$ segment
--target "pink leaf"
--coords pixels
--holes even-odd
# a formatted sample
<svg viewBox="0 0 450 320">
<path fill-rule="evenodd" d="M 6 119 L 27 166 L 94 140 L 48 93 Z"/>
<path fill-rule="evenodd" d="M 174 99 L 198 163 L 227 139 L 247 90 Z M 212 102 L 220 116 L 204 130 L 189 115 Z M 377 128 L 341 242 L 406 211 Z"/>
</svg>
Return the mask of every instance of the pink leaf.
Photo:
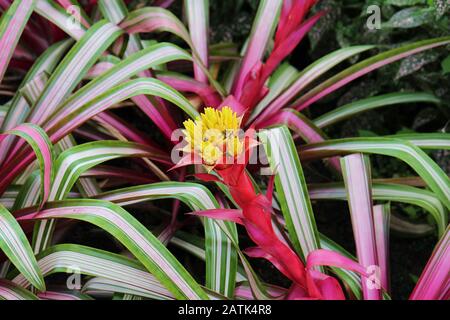
<svg viewBox="0 0 450 320">
<path fill-rule="evenodd" d="M 448 299 L 450 290 L 450 280 L 449 276 L 450 272 L 450 227 L 447 228 L 445 233 L 436 246 L 416 285 L 413 292 L 410 297 L 411 300 L 429 300 Z"/>
<path fill-rule="evenodd" d="M 229 221 L 237 223 L 242 225 L 243 223 L 243 217 L 242 212 L 241 210 L 233 209 L 212 209 L 208 210 L 203 210 L 195 211 L 187 214 L 189 214 L 199 216 L 206 217 L 214 219 Z"/>
<path fill-rule="evenodd" d="M 229 95 L 226 99 L 222 101 L 218 108 L 219 110 L 224 107 L 226 106 L 230 107 L 233 111 L 237 113 L 238 116 L 242 116 L 246 111 L 247 110 L 233 95 Z"/>
</svg>

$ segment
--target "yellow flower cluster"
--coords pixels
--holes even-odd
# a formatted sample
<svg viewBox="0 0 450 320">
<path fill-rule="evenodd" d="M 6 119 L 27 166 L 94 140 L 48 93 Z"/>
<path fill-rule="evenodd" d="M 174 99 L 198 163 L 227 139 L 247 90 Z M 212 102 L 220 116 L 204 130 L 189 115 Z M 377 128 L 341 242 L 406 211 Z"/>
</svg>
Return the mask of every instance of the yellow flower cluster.
<svg viewBox="0 0 450 320">
<path fill-rule="evenodd" d="M 205 164 L 209 166 L 214 166 L 220 160 L 227 156 L 237 157 L 243 150 L 243 144 L 239 137 L 239 133 L 241 118 L 228 107 L 223 107 L 220 111 L 213 108 L 205 108 L 204 112 L 194 120 L 189 119 L 183 123 L 185 129 L 183 132 L 188 143 L 184 151 L 191 152 L 195 152 L 201 156 Z"/>
</svg>

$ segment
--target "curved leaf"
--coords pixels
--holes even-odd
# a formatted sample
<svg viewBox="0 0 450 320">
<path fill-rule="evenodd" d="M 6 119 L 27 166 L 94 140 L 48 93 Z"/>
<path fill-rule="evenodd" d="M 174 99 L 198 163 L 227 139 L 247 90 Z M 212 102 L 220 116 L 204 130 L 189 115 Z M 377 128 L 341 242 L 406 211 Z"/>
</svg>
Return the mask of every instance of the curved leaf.
<svg viewBox="0 0 450 320">
<path fill-rule="evenodd" d="M 0 204 L 0 247 L 9 259 L 27 280 L 37 288 L 42 291 L 45 291 L 45 284 L 41 272 L 29 243 L 24 233 L 14 217 Z"/>
<path fill-rule="evenodd" d="M 22 212 L 18 220 L 30 220 L 55 218 L 65 218 L 81 220 L 94 224 L 110 233 L 128 249 L 163 285 L 179 299 L 209 299 L 206 294 L 179 262 L 155 236 L 126 211 L 120 207 L 112 203 L 99 200 L 76 199 L 50 203 L 39 212 L 30 209 Z"/>
<path fill-rule="evenodd" d="M 450 209 L 450 180 L 440 167 L 427 155 L 417 147 L 406 141 L 398 139 L 373 137 L 375 138 L 354 138 L 334 140 L 329 140 L 325 142 L 315 144 L 311 144 L 301 148 L 299 153 L 301 158 L 307 160 L 358 152 L 373 154 L 378 154 L 395 157 L 405 162 L 415 170 L 438 197 L 445 206 Z"/>
</svg>

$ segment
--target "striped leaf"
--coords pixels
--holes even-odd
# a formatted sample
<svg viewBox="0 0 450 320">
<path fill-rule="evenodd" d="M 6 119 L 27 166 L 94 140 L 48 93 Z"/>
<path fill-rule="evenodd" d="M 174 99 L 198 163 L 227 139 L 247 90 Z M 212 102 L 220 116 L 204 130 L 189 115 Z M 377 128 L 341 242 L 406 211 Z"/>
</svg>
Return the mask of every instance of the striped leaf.
<svg viewBox="0 0 450 320">
<path fill-rule="evenodd" d="M 351 216 L 354 238 L 358 260 L 359 263 L 366 268 L 366 272 L 371 273 L 375 272 L 375 277 L 379 276 L 375 271 L 379 268 L 375 234 L 372 201 L 371 181 L 370 164 L 367 156 L 356 153 L 341 158 L 341 163 Z M 381 291 L 377 287 L 378 283 L 369 282 L 365 278 L 362 282 L 362 291 L 365 300 L 377 300 L 381 299 Z M 374 268 L 371 272 L 368 270 Z"/>
<path fill-rule="evenodd" d="M 174 237 L 170 238 L 170 243 L 183 250 L 191 254 L 201 260 L 206 261 L 205 241 L 203 238 L 181 231 L 177 231 Z M 236 278 L 236 282 L 246 281 L 247 279 L 245 272 L 239 264 L 237 270 Z"/>
<path fill-rule="evenodd" d="M 327 135 L 310 120 L 305 116 L 301 113 L 293 109 L 289 108 L 285 108 L 276 113 L 275 115 L 269 118 L 258 125 L 262 128 L 265 128 L 273 126 L 285 125 L 299 136 L 308 143 L 316 143 L 321 142 L 327 140 Z M 334 171 L 340 172 L 340 163 L 338 157 L 334 157 L 326 161 L 336 170 Z"/>
<path fill-rule="evenodd" d="M 256 64 L 261 61 L 266 51 L 268 44 L 274 33 L 278 20 L 282 4 L 282 0 L 261 0 L 259 5 L 253 24 L 245 51 L 244 57 L 237 75 L 234 81 L 232 92 L 234 96 L 238 99 L 240 98 L 245 80 L 247 75 Z"/>
<path fill-rule="evenodd" d="M 342 268 L 330 267 L 331 271 L 342 281 L 343 281 L 348 289 L 349 293 L 359 300 L 363 299 L 361 284 L 361 279 L 360 275 L 352 271 Z M 337 252 L 346 257 L 352 259 L 356 261 L 358 259 L 351 254 L 339 245 L 333 241 L 322 234 L 320 236 L 320 244 L 321 248 Z"/>
<path fill-rule="evenodd" d="M 54 118 L 54 124 L 48 128 L 52 141 L 58 141 L 85 122 L 103 111 L 120 102 L 139 95 L 148 95 L 160 97 L 173 103 L 179 107 L 194 119 L 199 114 L 196 110 L 185 97 L 178 92 L 157 79 L 150 78 L 131 80 L 110 89 L 88 103 L 76 109 L 70 109 L 66 115 L 65 112 L 57 113 Z"/>
<path fill-rule="evenodd" d="M 252 113 L 247 122 L 250 123 L 257 118 L 258 115 L 279 95 L 293 83 L 297 77 L 299 73 L 297 69 L 292 66 L 288 63 L 283 63 L 276 70 L 269 79 L 268 84 L 269 91 L 265 97 L 258 103 L 252 111 Z"/>
<path fill-rule="evenodd" d="M 15 200 L 13 207 L 13 211 L 32 206 L 39 204 L 39 190 L 41 186 L 41 177 L 39 171 L 35 169 L 29 176 L 26 180 L 24 184 L 21 185 L 20 190 Z"/>
<path fill-rule="evenodd" d="M 81 39 L 86 32 L 86 28 L 81 24 L 77 24 L 71 23 L 73 20 L 66 10 L 59 6 L 52 0 L 38 0 L 36 6 L 35 11 L 41 16 L 54 24 L 59 28 L 76 40 Z"/>
<path fill-rule="evenodd" d="M 399 92 L 397 93 L 391 93 L 359 100 L 334 109 L 324 114 L 313 120 L 314 124 L 320 128 L 326 127 L 364 112 L 382 107 L 400 104 L 415 103 L 421 102 L 438 104 L 441 102 L 438 98 L 431 94 L 423 92 Z"/>
<path fill-rule="evenodd" d="M 7 119 L 8 123 L 5 125 L 9 126 L 12 124 L 11 121 L 22 123 L 31 110 L 30 106 L 34 105 L 35 102 L 42 92 L 48 80 L 47 74 L 43 71 L 28 82 L 19 90 L 20 94 L 17 94 L 18 100 L 14 100 L 14 102 L 18 101 L 18 105 L 14 104 L 13 107 L 18 107 L 19 110 L 15 111 L 11 110 L 12 116 Z M 9 137 L 3 144 L 2 149 L 3 147 L 5 151 L 4 156 L 0 156 L 0 160 L 7 161 L 11 161 L 11 156 L 15 154 L 22 145 L 23 141 L 18 141 L 17 137 Z M 14 115 L 19 115 L 20 119 L 16 117 L 14 120 Z"/>
<path fill-rule="evenodd" d="M 109 141 L 101 140 L 72 147 L 60 154 L 55 162 L 55 176 L 53 185 L 49 197 L 50 201 L 59 200 L 63 200 L 78 180 L 82 173 L 100 163 L 122 157 L 148 157 L 154 159 L 163 158 L 153 148 L 135 143 L 118 141 Z M 49 245 L 53 231 L 55 222 L 52 220 L 44 220 L 36 223 L 33 239 L 33 245 L 35 252 L 40 252 Z"/>
<path fill-rule="evenodd" d="M 208 299 L 207 295 L 178 261 L 155 236 L 126 211 L 117 205 L 105 201 L 95 200 L 78 199 L 51 203 L 38 212 L 31 209 L 23 212 L 19 220 L 26 220 L 67 218 L 85 221 L 94 224 L 108 232 L 118 240 L 178 299 Z"/>
<path fill-rule="evenodd" d="M 193 49 L 193 45 L 189 33 L 181 21 L 171 12 L 165 9 L 157 7 L 146 7 L 130 12 L 128 16 L 121 22 L 120 27 L 130 34 L 133 34 L 143 32 L 170 32 L 184 40 Z"/>
<path fill-rule="evenodd" d="M 169 110 L 163 100 L 159 99 L 155 99 L 151 100 L 143 95 L 132 99 L 150 118 L 154 122 L 167 138 L 170 138 L 172 132 L 177 127 L 171 116 Z M 99 1 L 99 7 L 104 17 L 116 25 L 128 15 L 128 10 L 124 1 L 122 0 L 114 0 L 110 1 Z M 123 57 L 127 57 L 143 49 L 142 41 L 138 34 L 129 35 L 128 41 L 117 41 L 116 43 L 119 47 L 123 47 L 119 51 Z M 138 74 L 141 77 L 154 77 L 153 73 L 149 70 L 144 70 Z"/>
<path fill-rule="evenodd" d="M 0 20 L 0 83 L 2 82 L 3 78 L 18 42 L 27 22 L 33 11 L 36 4 L 36 0 L 15 0 L 8 9 L 2 16 Z"/>
<path fill-rule="evenodd" d="M 388 138 L 392 138 L 405 140 L 422 149 L 439 149 L 450 150 L 450 133 L 406 133 L 404 134 L 398 134 L 389 136 L 385 136 Z"/>
<path fill-rule="evenodd" d="M 179 91 L 186 92 L 191 92 L 197 94 L 202 100 L 205 106 L 218 107 L 222 101 L 220 97 L 216 91 L 206 83 L 199 82 L 192 78 L 178 73 L 170 72 L 157 72 L 157 78 L 175 89 Z"/>
<path fill-rule="evenodd" d="M 93 298 L 85 294 L 81 294 L 81 293 L 75 291 L 71 292 L 49 291 L 45 291 L 47 292 L 38 293 L 38 298 L 42 300 L 70 300 L 68 301 L 76 300 L 74 301 L 81 300 L 93 300 Z"/>
<path fill-rule="evenodd" d="M 15 200 L 19 194 L 20 186 L 15 185 L 11 185 L 5 192 L 0 199 L 0 204 L 4 206 L 7 210 L 12 211 L 14 210 L 12 210 Z M 39 194 L 39 192 L 36 193 Z"/>
<path fill-rule="evenodd" d="M 64 40 L 49 47 L 36 61 L 26 75 L 19 88 L 23 87 L 24 85 L 28 83 L 39 74 L 43 72 L 51 73 L 56 67 L 66 50 L 72 45 L 72 41 L 68 40 Z M 16 95 L 13 99 L 9 111 L 1 128 L 5 131 L 11 129 L 24 121 L 30 110 L 27 102 L 22 95 L 20 91 L 17 91 Z"/>
<path fill-rule="evenodd" d="M 63 200 L 67 195 L 75 183 L 84 172 L 93 167 L 104 162 L 122 157 L 148 157 L 154 160 L 161 160 L 169 162 L 170 160 L 162 154 L 150 147 L 131 142 L 115 141 L 107 141 L 103 140 L 82 144 L 68 149 L 59 155 L 55 163 L 55 176 L 52 190 L 50 194 L 51 201 L 58 200 Z"/>
<path fill-rule="evenodd" d="M 21 137 L 31 146 L 38 160 L 40 168 L 42 186 L 41 189 L 41 194 L 42 204 L 46 202 L 49 196 L 53 175 L 53 147 L 46 133 L 38 126 L 31 124 L 22 124 L 13 129 L 8 131 L 4 134 L 0 134 L 0 142 L 9 134 L 15 135 Z"/>
<path fill-rule="evenodd" d="M 98 3 L 98 7 L 100 11 L 101 11 L 103 16 L 113 23 L 116 24 L 120 23 L 121 20 L 125 17 L 128 10 L 124 1 L 122 0 L 99 0 Z"/>
<path fill-rule="evenodd" d="M 191 60 L 191 56 L 185 51 L 174 45 L 166 43 L 162 43 L 151 46 L 136 53 L 130 56 L 90 82 L 71 96 L 65 101 L 57 107 L 59 117 L 53 117 L 45 127 L 50 126 L 63 117 L 86 104 L 115 86 L 142 71 L 171 61 L 180 60 Z"/>
<path fill-rule="evenodd" d="M 135 10 L 128 14 L 127 18 L 121 22 L 120 27 L 128 33 L 132 35 L 137 33 L 146 32 L 169 32 L 183 39 L 189 46 L 192 52 L 193 61 L 195 61 L 195 65 L 206 75 L 209 81 L 220 94 L 224 96 L 225 92 L 221 85 L 214 79 L 204 64 L 191 38 L 189 33 L 181 21 L 171 12 L 162 8 L 156 7 L 146 7 L 144 8 Z"/>
<path fill-rule="evenodd" d="M 375 233 L 375 237 L 377 250 L 378 262 L 380 268 L 380 272 L 381 280 L 380 278 L 381 286 L 388 292 L 390 291 L 389 268 L 389 245 L 390 215 L 390 203 L 382 205 L 377 205 L 373 207 L 374 229 Z"/>
<path fill-rule="evenodd" d="M 40 253 L 37 257 L 39 266 L 44 276 L 48 276 L 55 273 L 76 273 L 116 281 L 127 287 L 136 288 L 142 291 L 143 296 L 154 299 L 174 299 L 173 294 L 169 291 L 151 274 L 139 262 L 120 255 L 97 249 L 80 245 L 66 244 L 62 244 L 53 246 Z M 15 277 L 13 281 L 23 287 L 27 287 L 31 284 L 20 274 Z"/>
<path fill-rule="evenodd" d="M 45 89 L 40 98 L 36 103 L 27 121 L 39 124 L 43 123 L 56 109 L 59 104 L 65 99 L 78 84 L 100 56 L 122 32 L 119 28 L 105 21 L 100 21 L 90 28 L 86 33 L 71 49 L 53 73 Z"/>
<path fill-rule="evenodd" d="M 433 39 L 425 40 L 406 45 L 384 52 L 360 62 L 344 70 L 318 85 L 302 96 L 301 98 L 294 102 L 292 107 L 300 111 L 304 109 L 325 96 L 335 91 L 350 82 L 368 73 L 381 67 L 417 53 L 437 47 L 447 45 L 450 41 L 450 37 L 442 37 Z"/>
<path fill-rule="evenodd" d="M 7 257 L 28 281 L 41 291 L 45 291 L 45 284 L 41 272 L 29 243 L 25 235 L 20 226 L 10 212 L 1 205 L 0 206 L 0 247 Z"/>
<path fill-rule="evenodd" d="M 10 281 L 4 279 L 0 279 L 0 300 L 38 300 L 40 299 L 31 292 L 21 287 Z"/>
<path fill-rule="evenodd" d="M 209 0 L 185 0 L 184 5 L 188 23 L 191 41 L 197 52 L 199 58 L 207 69 L 208 67 L 208 45 L 209 29 L 208 31 L 209 23 Z M 208 81 L 208 77 L 204 73 L 202 68 L 194 64 L 194 71 L 195 79 L 206 84 Z"/>
<path fill-rule="evenodd" d="M 94 277 L 85 283 L 82 289 L 84 293 L 94 296 L 103 297 L 106 295 L 115 295 L 120 293 L 126 295 L 132 295 L 136 297 L 141 297 L 158 300 L 172 300 L 174 299 L 173 295 L 164 288 L 160 288 L 156 285 L 144 278 L 147 281 L 143 287 L 142 281 L 136 285 L 130 281 L 124 282 L 114 279 L 98 277 Z M 151 275 L 147 273 L 147 275 Z"/>
<path fill-rule="evenodd" d="M 265 109 L 263 113 L 258 117 L 258 121 L 261 121 L 270 116 L 275 114 L 280 109 L 287 105 L 292 99 L 311 83 L 323 74 L 345 60 L 355 55 L 373 48 L 373 46 L 369 46 L 355 46 L 341 49 L 333 52 L 316 61 L 306 68 L 299 74 L 294 82 Z"/>
<path fill-rule="evenodd" d="M 449 293 L 450 281 L 449 277 L 450 269 L 449 260 L 450 262 L 450 227 L 448 227 L 436 246 L 416 285 L 410 297 L 411 300 L 447 300 L 450 298 Z"/>
<path fill-rule="evenodd" d="M 3 124 L 10 107 L 10 104 L 6 105 L 4 105 L 0 106 L 0 128 Z"/>
<path fill-rule="evenodd" d="M 439 235 L 442 235 L 447 225 L 447 211 L 435 194 L 427 190 L 404 185 L 393 184 L 373 183 L 372 186 L 372 196 L 374 200 L 397 202 L 410 204 L 418 206 L 430 213 L 436 223 Z M 333 183 L 331 184 L 311 185 L 309 188 L 309 195 L 312 200 L 346 200 L 346 195 L 345 186 L 340 183 Z"/>
<path fill-rule="evenodd" d="M 230 242 L 230 240 L 220 227 L 223 226 L 233 239 L 237 239 L 237 232 L 234 223 L 221 223 L 211 219 L 204 219 L 205 231 L 206 265 L 207 270 L 206 281 L 207 287 L 225 295 L 231 297 L 234 292 L 237 260 L 236 253 Z M 198 184 L 183 182 L 163 182 L 146 185 L 126 188 L 104 193 L 97 198 L 113 202 L 122 206 L 150 200 L 169 198 L 174 198 L 181 201 L 190 207 L 193 211 L 219 208 L 218 203 L 208 189 Z"/>
<path fill-rule="evenodd" d="M 287 127 L 279 127 L 262 131 L 259 135 L 264 144 L 265 149 L 270 162 L 270 166 L 275 174 L 275 184 L 278 198 L 284 218 L 285 218 L 291 241 L 298 254 L 304 259 L 313 251 L 320 248 L 317 228 L 314 217 L 303 172 L 293 139 Z"/>
<path fill-rule="evenodd" d="M 414 169 L 447 208 L 450 208 L 450 180 L 440 167 L 428 156 L 422 150 L 408 142 L 403 140 L 388 138 L 381 138 L 375 137 L 373 138 L 354 138 L 334 140 L 330 140 L 320 143 L 307 145 L 299 150 L 301 159 L 308 160 L 357 152 L 373 154 L 378 154 L 395 157 L 405 162 Z"/>
</svg>

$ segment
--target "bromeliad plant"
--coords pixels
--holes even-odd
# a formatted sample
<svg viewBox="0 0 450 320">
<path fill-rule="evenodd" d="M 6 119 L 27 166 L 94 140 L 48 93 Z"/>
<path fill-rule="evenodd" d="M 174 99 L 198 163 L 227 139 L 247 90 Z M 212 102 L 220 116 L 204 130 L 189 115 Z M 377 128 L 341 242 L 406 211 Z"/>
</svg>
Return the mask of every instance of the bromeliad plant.
<svg viewBox="0 0 450 320">
<path fill-rule="evenodd" d="M 433 218 L 430 227 L 440 239 L 415 288 L 410 299 L 449 299 L 448 276 L 450 265 L 448 213 L 450 206 L 450 181 L 447 175 L 422 149 L 450 149 L 448 133 L 410 134 L 371 138 L 329 139 L 322 129 L 357 114 L 388 105 L 413 102 L 440 103 L 436 97 L 425 93 L 393 93 L 356 101 L 311 120 L 300 112 L 347 84 L 378 68 L 415 54 L 450 44 L 450 36 L 399 45 L 394 49 L 371 55 L 377 46 L 365 45 L 348 47 L 332 52 L 299 71 L 287 62 L 287 58 L 325 13 L 308 14 L 315 0 L 261 0 L 250 34 L 238 55 L 236 44 L 209 44 L 209 5 L 207 0 L 183 0 L 184 23 L 168 9 L 174 1 L 154 1 L 150 7 L 146 1 L 101 0 L 97 1 L 0 0 L 3 13 L 0 25 L 0 79 L 5 100 L 0 109 L 0 246 L 4 254 L 0 271 L 0 297 L 8 299 L 88 299 L 109 293 L 113 298 L 194 299 L 390 299 L 389 256 L 390 201 L 420 206 Z M 348 200 L 356 249 L 356 257 L 318 231 L 310 200 Z M 85 246 L 65 243 L 77 221 L 85 221 L 110 234 L 120 245 L 120 254 Z M 406 163 L 418 174 L 415 179 L 371 181 L 369 155 L 392 156 Z M 262 282 L 252 263 L 253 258 L 265 258 L 289 280 L 288 287 Z M 64 290 L 44 277 L 57 272 L 72 272 L 76 267 L 86 278 L 80 291 Z M 330 184 L 307 184 L 302 166 L 308 162 L 327 158 Z M 169 243 L 206 262 L 205 283 L 197 270 L 189 270 L 171 253 Z M 143 207 L 145 214 L 162 219 L 161 225 L 144 223 L 134 217 Z M 333 74 L 333 68 L 358 55 L 368 57 Z M 150 201 L 173 199 L 170 210 L 158 210 Z M 238 238 L 246 234 L 255 245 L 242 251 Z M 184 125 L 182 147 L 172 133 Z M 261 182 L 257 169 L 270 174 L 267 184 Z M 147 120 L 120 111 L 137 109 Z M 269 162 L 247 164 L 254 154 Z M 160 132 L 149 135 L 147 122 Z M 186 206 L 193 215 L 179 216 Z M 185 155 L 173 164 L 173 160 L 178 151 Z M 159 41 L 169 35 L 172 42 Z"/>
</svg>

